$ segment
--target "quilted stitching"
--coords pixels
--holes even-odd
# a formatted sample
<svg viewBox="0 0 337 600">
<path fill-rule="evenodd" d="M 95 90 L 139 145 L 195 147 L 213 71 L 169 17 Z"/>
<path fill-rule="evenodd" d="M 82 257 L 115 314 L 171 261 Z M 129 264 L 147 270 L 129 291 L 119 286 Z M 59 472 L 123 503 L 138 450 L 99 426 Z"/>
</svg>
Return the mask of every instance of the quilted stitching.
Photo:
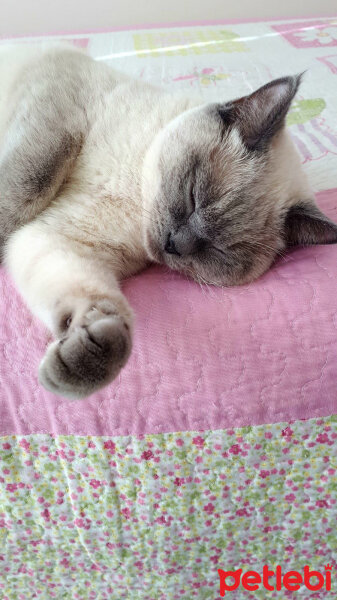
<svg viewBox="0 0 337 600">
<path fill-rule="evenodd" d="M 240 288 L 224 289 L 202 288 L 178 275 L 155 267 L 125 283 L 125 292 L 137 315 L 134 350 L 129 363 L 118 379 L 105 389 L 86 400 L 73 403 L 56 397 L 39 386 L 36 377 L 37 366 L 48 337 L 44 329 L 33 319 L 21 301 L 5 273 L 1 273 L 0 283 L 2 288 L 0 349 L 1 365 L 0 431 L 25 433 L 40 432 L 119 434 L 204 429 L 246 425 L 333 414 L 337 408 L 336 374 L 337 341 L 336 280 L 335 270 L 337 247 L 329 246 L 294 251 L 254 284 Z M 336 209 L 330 210 L 336 192 L 330 191 L 319 196 L 321 207 L 336 218 Z"/>
</svg>

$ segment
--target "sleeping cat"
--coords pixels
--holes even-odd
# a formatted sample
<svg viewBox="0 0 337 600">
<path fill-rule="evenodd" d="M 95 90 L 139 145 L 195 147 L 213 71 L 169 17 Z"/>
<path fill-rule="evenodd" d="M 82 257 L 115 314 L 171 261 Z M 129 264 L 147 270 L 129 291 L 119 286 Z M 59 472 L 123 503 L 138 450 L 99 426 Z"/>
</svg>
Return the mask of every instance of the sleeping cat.
<svg viewBox="0 0 337 600">
<path fill-rule="evenodd" d="M 39 368 L 40 382 L 53 393 L 72 398 L 85 397 L 112 380 L 126 363 L 131 350 L 133 315 L 119 287 L 120 280 L 139 271 L 152 262 L 162 263 L 202 282 L 225 286 L 249 283 L 266 271 L 286 246 L 337 243 L 337 227 L 319 211 L 301 168 L 298 156 L 284 125 L 286 115 L 300 82 L 300 76 L 282 78 L 269 83 L 250 95 L 236 100 L 209 104 L 165 91 L 121 74 L 75 50 L 64 46 L 37 48 L 24 45 L 0 48 L 0 252 L 9 271 L 29 307 L 50 329 L 56 339 L 48 348 Z"/>
</svg>

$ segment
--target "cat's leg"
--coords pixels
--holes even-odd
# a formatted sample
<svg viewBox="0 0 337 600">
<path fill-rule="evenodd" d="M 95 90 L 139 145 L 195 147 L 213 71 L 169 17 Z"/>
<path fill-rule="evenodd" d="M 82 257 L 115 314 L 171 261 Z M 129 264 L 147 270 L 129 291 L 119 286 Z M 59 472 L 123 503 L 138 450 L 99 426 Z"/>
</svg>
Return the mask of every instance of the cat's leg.
<svg viewBox="0 0 337 600">
<path fill-rule="evenodd" d="M 15 120 L 2 143 L 0 155 L 0 259 L 6 241 L 10 234 L 21 225 L 31 220 L 44 210 L 50 203 L 69 173 L 80 151 L 82 142 L 82 134 L 78 132 L 72 132 L 56 125 L 48 131 L 46 125 L 39 129 L 33 118 L 35 114 L 21 129 Z"/>
<path fill-rule="evenodd" d="M 14 234 L 9 241 L 6 254 L 6 264 L 22 295 L 30 308 L 48 327 L 57 339 L 49 345 L 39 368 L 39 378 L 44 387 L 58 395 L 73 398 L 86 397 L 115 378 L 128 359 L 131 349 L 132 321 L 132 312 L 120 289 L 109 265 L 86 252 L 82 252 L 73 242 L 53 233 L 45 222 L 36 221 L 25 226 Z"/>
<path fill-rule="evenodd" d="M 19 227 L 30 221 L 38 215 L 49 205 L 72 170 L 86 137 L 88 128 L 85 108 L 80 100 L 81 88 L 70 84 L 66 77 L 72 65 L 71 60 L 82 60 L 83 57 L 68 51 L 69 56 L 62 71 L 60 66 L 59 73 L 52 61 L 62 60 L 63 53 L 56 52 L 43 60 L 28 63 L 24 70 L 19 71 L 6 94 L 0 89 L 0 262 L 7 238 Z M 13 58 L 13 70 L 16 63 Z M 52 77 L 50 73 L 60 75 Z M 6 86 L 2 80 L 0 85 Z"/>
</svg>

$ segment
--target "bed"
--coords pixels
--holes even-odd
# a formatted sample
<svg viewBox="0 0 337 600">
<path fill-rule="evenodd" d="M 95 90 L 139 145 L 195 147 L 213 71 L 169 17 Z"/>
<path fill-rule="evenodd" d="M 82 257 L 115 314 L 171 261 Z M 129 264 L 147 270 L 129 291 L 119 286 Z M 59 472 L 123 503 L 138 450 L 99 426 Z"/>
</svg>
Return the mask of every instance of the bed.
<svg viewBox="0 0 337 600">
<path fill-rule="evenodd" d="M 221 571 L 254 571 L 262 575 L 263 566 L 302 573 L 307 565 L 325 578 L 311 579 L 312 589 L 303 580 L 297 592 L 299 598 L 334 599 L 336 591 L 337 546 L 335 531 L 337 511 L 337 303 L 336 299 L 337 245 L 292 250 L 255 283 L 229 290 L 198 285 L 162 267 L 153 267 L 123 283 L 123 289 L 137 315 L 134 348 L 128 365 L 111 385 L 87 399 L 73 402 L 55 396 L 38 385 L 37 367 L 49 338 L 44 328 L 29 313 L 3 268 L 0 272 L 0 596 L 5 600 L 33 599 L 172 600 L 184 599 L 217 600 L 225 595 L 236 600 L 265 599 L 266 591 L 261 582 L 253 592 L 227 577 L 228 592 L 220 588 Z M 337 17 L 248 23 L 223 23 L 43 37 L 43 41 L 62 40 L 85 49 L 90 55 L 130 74 L 172 89 L 201 94 L 210 101 L 246 94 L 274 77 L 306 71 L 301 89 L 287 119 L 290 130 L 322 210 L 337 222 Z M 267 598 L 281 598 L 274 582 Z M 282 583 L 283 597 L 294 597 Z"/>
</svg>

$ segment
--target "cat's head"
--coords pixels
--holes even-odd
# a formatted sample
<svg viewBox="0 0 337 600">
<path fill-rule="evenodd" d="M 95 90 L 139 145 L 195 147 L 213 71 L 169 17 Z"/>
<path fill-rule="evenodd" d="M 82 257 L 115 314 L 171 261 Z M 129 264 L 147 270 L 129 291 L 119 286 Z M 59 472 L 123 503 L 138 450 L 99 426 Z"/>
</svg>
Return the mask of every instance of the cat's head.
<svg viewBox="0 0 337 600">
<path fill-rule="evenodd" d="M 288 246 L 337 243 L 337 226 L 324 216 L 316 206 L 302 170 L 298 156 L 289 135 L 285 130 L 285 117 L 301 80 L 298 76 L 275 80 L 249 95 L 229 103 L 204 105 L 188 110 L 172 121 L 158 135 L 146 156 L 143 179 L 145 244 L 150 258 L 189 275 L 200 281 L 223 285 L 235 285 L 249 282 L 267 270 L 278 255 Z"/>
</svg>

